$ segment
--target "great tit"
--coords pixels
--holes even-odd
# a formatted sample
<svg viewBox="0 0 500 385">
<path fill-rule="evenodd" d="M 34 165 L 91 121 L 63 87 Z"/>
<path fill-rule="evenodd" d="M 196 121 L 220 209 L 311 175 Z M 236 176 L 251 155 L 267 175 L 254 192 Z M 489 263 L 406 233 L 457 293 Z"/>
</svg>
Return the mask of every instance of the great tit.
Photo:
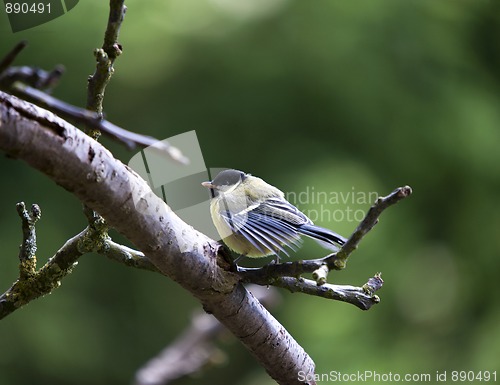
<svg viewBox="0 0 500 385">
<path fill-rule="evenodd" d="M 221 238 L 230 249 L 243 256 L 257 258 L 268 256 L 274 254 L 279 262 L 279 252 L 288 256 L 287 247 L 295 251 L 300 245 L 300 236 L 305 235 L 314 239 L 326 248 L 335 251 L 346 242 L 345 238 L 330 230 L 314 225 L 310 219 L 293 205 L 286 200 L 283 192 L 259 178 L 238 170 L 231 169 L 220 172 L 212 181 L 203 182 L 202 185 L 210 190 L 212 199 L 210 205 L 211 216 L 214 224 Z"/>
</svg>

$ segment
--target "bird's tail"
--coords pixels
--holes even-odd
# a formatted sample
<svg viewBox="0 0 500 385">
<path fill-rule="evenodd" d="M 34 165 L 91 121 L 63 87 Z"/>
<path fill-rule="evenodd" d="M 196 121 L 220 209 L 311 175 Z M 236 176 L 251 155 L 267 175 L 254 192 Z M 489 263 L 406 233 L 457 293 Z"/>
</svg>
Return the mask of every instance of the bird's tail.
<svg viewBox="0 0 500 385">
<path fill-rule="evenodd" d="M 338 250 L 338 247 L 343 245 L 346 243 L 347 239 L 336 233 L 330 230 L 317 226 L 310 224 L 302 224 L 297 230 L 302 234 L 308 236 L 314 239 L 324 247 L 331 250 L 336 251 Z"/>
</svg>

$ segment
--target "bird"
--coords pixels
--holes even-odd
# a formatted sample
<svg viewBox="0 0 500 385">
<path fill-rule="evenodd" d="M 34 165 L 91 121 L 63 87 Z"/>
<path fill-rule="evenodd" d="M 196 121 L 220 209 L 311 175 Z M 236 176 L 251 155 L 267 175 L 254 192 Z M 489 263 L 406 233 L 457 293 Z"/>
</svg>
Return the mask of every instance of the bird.
<svg viewBox="0 0 500 385">
<path fill-rule="evenodd" d="M 301 243 L 301 235 L 307 236 L 315 240 L 327 249 L 335 251 L 347 242 L 346 238 L 330 230 L 317 226 L 303 213 L 286 199 L 282 191 L 257 177 L 239 170 L 228 169 L 220 172 L 212 181 L 203 182 L 202 186 L 208 188 L 211 196 L 210 209 L 212 220 L 223 242 L 232 250 L 240 255 L 235 262 L 243 256 L 253 258 L 259 258 L 274 255 L 276 264 L 280 259 L 279 253 L 289 256 L 289 249 L 296 252 Z"/>
</svg>

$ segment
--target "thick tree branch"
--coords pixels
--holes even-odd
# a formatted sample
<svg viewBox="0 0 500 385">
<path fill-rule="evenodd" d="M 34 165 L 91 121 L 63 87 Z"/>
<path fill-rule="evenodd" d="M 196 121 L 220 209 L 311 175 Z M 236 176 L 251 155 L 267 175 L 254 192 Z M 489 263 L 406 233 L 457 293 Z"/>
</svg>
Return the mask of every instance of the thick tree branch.
<svg viewBox="0 0 500 385">
<path fill-rule="evenodd" d="M 204 367 L 216 362 L 218 357 L 224 356 L 214 343 L 214 342 L 225 330 L 224 326 L 211 315 L 204 313 L 197 313 L 193 318 L 188 328 L 170 345 L 163 350 L 155 357 L 147 362 L 136 374 L 134 385 L 166 385 L 178 379 L 198 372 Z"/>
<path fill-rule="evenodd" d="M 235 335 L 252 353 L 279 384 L 299 384 L 298 377 L 299 370 L 310 378 L 314 372 L 314 362 L 288 332 L 239 282 L 239 277 L 229 271 L 229 265 L 218 254 L 219 244 L 198 232 L 178 218 L 162 200 L 154 195 L 146 182 L 111 155 L 107 149 L 52 113 L 8 95 L 0 92 L 0 149 L 9 155 L 23 160 L 75 195 L 84 203 L 104 217 L 108 223 L 134 243 L 163 274 L 173 279 L 198 298 L 207 312 L 211 313 Z"/>
</svg>

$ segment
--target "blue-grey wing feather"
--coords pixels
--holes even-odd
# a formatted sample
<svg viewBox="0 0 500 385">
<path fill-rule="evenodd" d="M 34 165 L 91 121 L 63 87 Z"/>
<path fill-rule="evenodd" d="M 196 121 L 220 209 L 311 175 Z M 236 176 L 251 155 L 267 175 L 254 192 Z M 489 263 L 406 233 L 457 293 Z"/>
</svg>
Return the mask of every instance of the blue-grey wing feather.
<svg viewBox="0 0 500 385">
<path fill-rule="evenodd" d="M 300 237 L 296 228 L 288 223 L 270 216 L 264 215 L 257 210 L 253 210 L 248 213 L 249 221 L 253 227 L 270 234 L 282 244 L 289 246 L 293 250 L 295 251 L 300 243 Z"/>
<path fill-rule="evenodd" d="M 231 214 L 227 212 L 222 212 L 221 216 L 230 228 L 233 233 L 241 235 L 258 250 L 265 254 L 266 254 L 270 251 L 276 253 L 280 251 L 288 256 L 288 254 L 281 243 L 283 243 L 278 237 L 262 228 L 253 216 L 245 214 Z"/>
</svg>

